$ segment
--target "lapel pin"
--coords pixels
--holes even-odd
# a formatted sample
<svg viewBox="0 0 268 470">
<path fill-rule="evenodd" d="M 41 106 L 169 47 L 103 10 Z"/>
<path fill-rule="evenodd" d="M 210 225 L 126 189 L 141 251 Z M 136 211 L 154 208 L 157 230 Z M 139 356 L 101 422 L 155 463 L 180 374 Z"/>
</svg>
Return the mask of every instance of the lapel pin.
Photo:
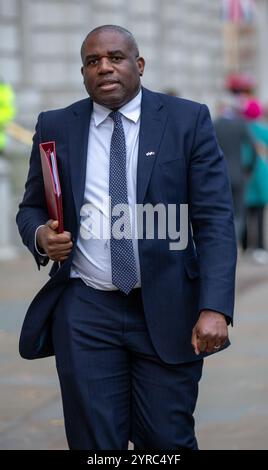
<svg viewBox="0 0 268 470">
<path fill-rule="evenodd" d="M 154 156 L 155 154 L 155 152 L 151 151 L 149 152 L 148 153 L 147 151 L 146 156 Z"/>
</svg>

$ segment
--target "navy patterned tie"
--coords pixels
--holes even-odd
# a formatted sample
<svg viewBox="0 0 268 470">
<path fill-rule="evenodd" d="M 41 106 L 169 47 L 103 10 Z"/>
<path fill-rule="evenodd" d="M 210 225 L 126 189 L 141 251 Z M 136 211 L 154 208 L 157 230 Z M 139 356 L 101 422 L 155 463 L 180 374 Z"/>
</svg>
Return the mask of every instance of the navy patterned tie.
<svg viewBox="0 0 268 470">
<path fill-rule="evenodd" d="M 116 111 L 109 114 L 115 123 L 111 140 L 110 157 L 109 190 L 111 201 L 111 211 L 118 204 L 124 204 L 124 211 L 123 216 L 124 223 L 122 227 L 124 233 L 131 234 L 130 214 L 129 209 L 125 210 L 128 205 L 127 180 L 126 171 L 126 148 L 124 131 L 120 113 Z M 138 281 L 136 264 L 134 254 L 132 239 L 124 237 L 118 240 L 111 232 L 111 242 L 110 246 L 111 250 L 112 281 L 115 286 L 126 294 L 130 292 Z M 122 214 L 111 217 L 111 222 L 112 228 L 118 218 L 121 218 Z"/>
</svg>

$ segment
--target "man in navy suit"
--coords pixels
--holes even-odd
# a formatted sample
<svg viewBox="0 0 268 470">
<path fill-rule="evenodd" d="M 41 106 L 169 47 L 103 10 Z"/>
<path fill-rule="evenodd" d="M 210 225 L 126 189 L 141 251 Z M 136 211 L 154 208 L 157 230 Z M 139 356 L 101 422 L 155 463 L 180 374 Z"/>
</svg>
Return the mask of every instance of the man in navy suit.
<svg viewBox="0 0 268 470">
<path fill-rule="evenodd" d="M 107 25 L 95 29 L 88 34 L 81 47 L 83 80 L 90 97 L 63 109 L 41 113 L 36 127 L 25 193 L 17 217 L 20 234 L 35 258 L 39 269 L 50 260 L 54 261 L 50 274 L 50 279 L 33 300 L 26 315 L 20 338 L 20 354 L 27 359 L 40 358 L 55 354 L 62 395 L 67 438 L 70 449 L 127 449 L 129 439 L 139 449 L 197 449 L 193 419 L 204 357 L 228 346 L 228 324 L 232 322 L 236 257 L 236 248 L 230 190 L 224 157 L 217 143 L 208 109 L 205 105 L 153 92 L 141 87 L 140 80 L 144 70 L 144 59 L 139 56 L 137 44 L 131 33 L 119 26 Z M 65 233 L 57 234 L 57 220 L 48 220 L 39 152 L 39 142 L 55 141 L 62 191 Z M 172 248 L 173 235 L 159 236 L 164 220 L 159 212 L 153 216 L 154 226 L 149 237 L 134 210 L 138 206 L 164 209 L 180 236 L 188 239 Z M 109 227 L 111 236 L 99 236 L 96 220 Z M 180 218 L 181 207 L 188 207 L 188 219 Z M 116 236 L 113 230 L 118 222 L 123 236 Z M 102 203 L 110 196 L 110 210 Z"/>
</svg>

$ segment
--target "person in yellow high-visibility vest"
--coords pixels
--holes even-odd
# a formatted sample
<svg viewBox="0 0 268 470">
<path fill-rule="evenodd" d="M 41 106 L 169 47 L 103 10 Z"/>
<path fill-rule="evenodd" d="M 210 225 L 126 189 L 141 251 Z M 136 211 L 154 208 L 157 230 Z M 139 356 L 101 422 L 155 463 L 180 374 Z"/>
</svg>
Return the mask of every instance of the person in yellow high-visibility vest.
<svg viewBox="0 0 268 470">
<path fill-rule="evenodd" d="M 9 122 L 14 118 L 16 110 L 15 107 L 15 97 L 13 89 L 11 85 L 5 82 L 0 79 L 0 156 L 4 153 L 7 141 L 6 132 L 6 127 Z"/>
</svg>

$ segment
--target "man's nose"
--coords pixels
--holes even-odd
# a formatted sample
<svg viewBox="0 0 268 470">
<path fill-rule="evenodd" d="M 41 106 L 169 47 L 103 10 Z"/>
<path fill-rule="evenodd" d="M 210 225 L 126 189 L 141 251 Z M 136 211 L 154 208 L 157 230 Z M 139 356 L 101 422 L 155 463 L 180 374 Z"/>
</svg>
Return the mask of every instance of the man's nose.
<svg viewBox="0 0 268 470">
<path fill-rule="evenodd" d="M 99 64 L 99 73 L 109 73 L 113 72 L 113 67 L 112 63 L 109 58 L 105 57 L 104 57 L 100 59 Z"/>
</svg>

